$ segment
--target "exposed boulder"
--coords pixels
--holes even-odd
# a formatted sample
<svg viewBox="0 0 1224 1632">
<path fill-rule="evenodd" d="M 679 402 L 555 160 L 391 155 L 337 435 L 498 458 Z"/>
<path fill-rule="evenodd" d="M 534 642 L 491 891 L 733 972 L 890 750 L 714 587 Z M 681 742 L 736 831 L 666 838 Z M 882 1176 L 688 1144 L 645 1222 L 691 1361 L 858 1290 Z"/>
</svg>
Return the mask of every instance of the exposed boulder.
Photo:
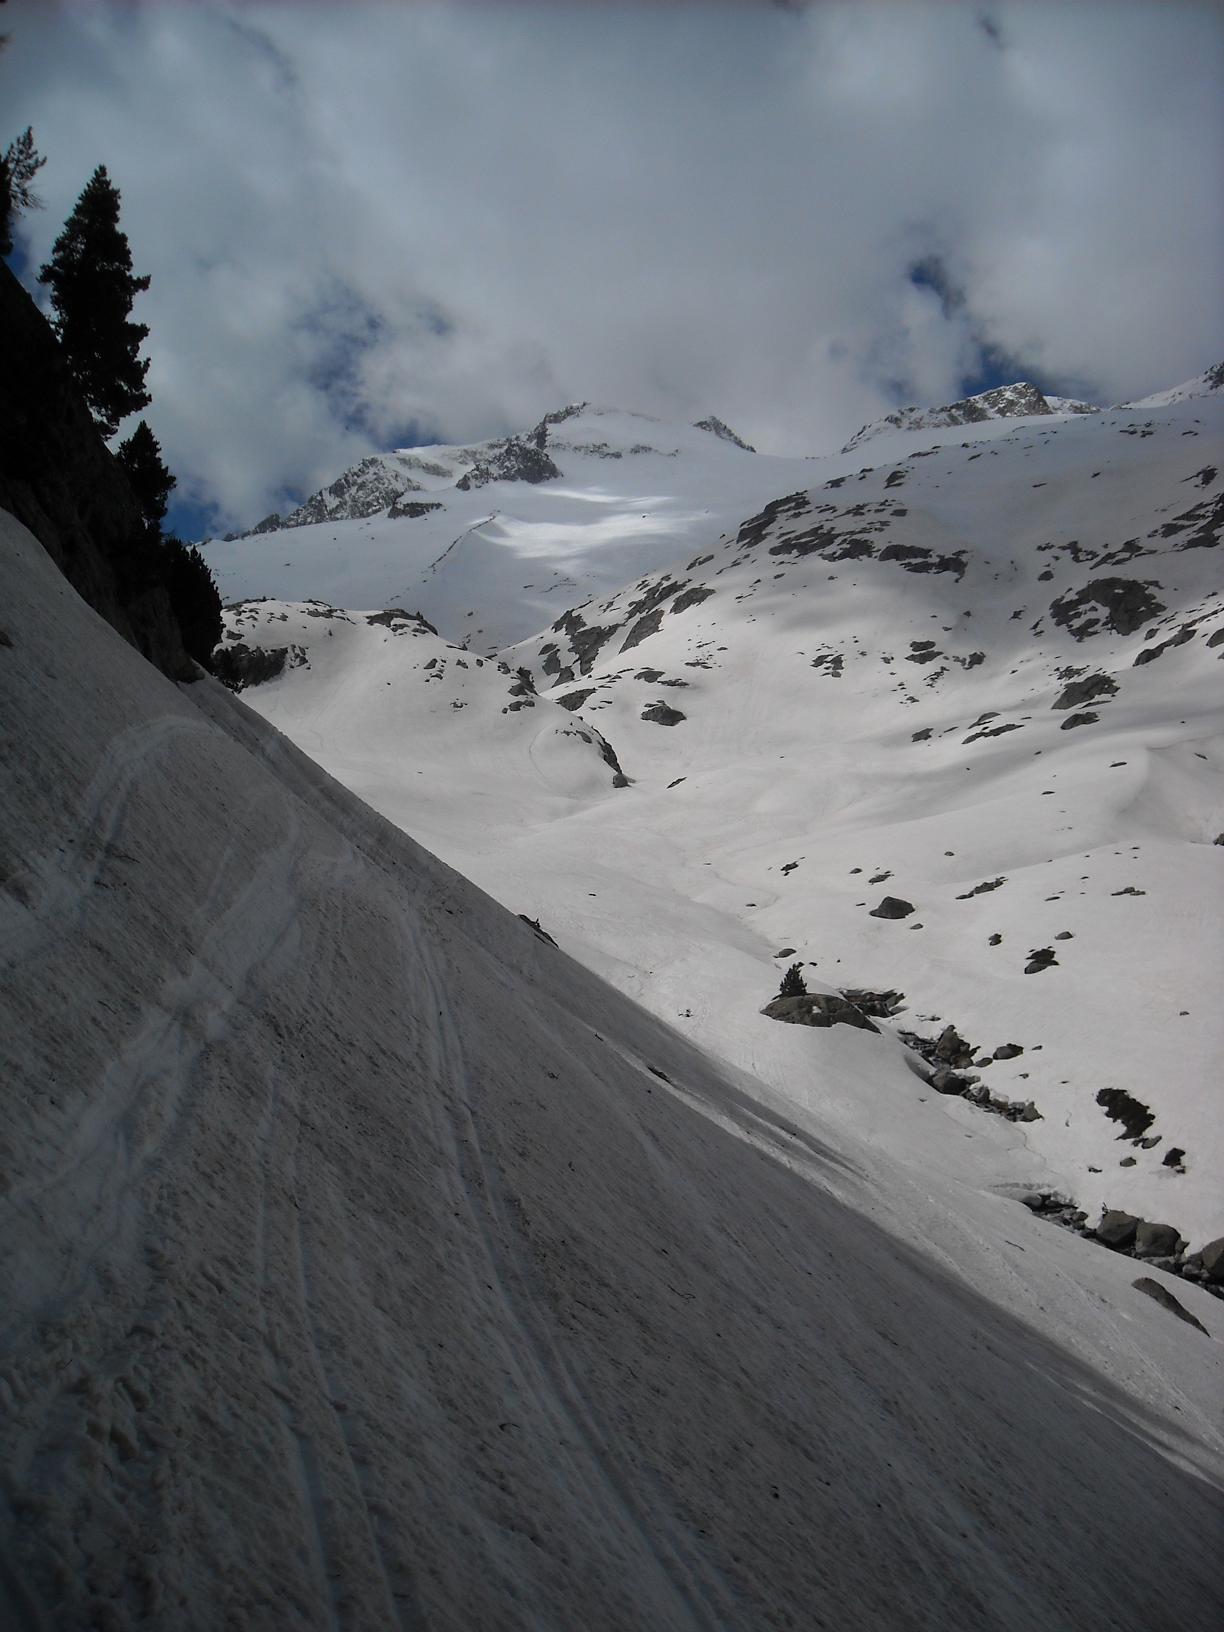
<svg viewBox="0 0 1224 1632">
<path fill-rule="evenodd" d="M 1137 1230 L 1142 1220 L 1121 1210 L 1106 1209 L 1094 1231 L 1096 1238 L 1106 1245 L 1118 1250 L 1125 1250 L 1131 1248 L 1135 1242 Z"/>
<path fill-rule="evenodd" d="M 862 1011 L 845 997 L 835 994 L 807 994 L 802 996 L 776 997 L 760 1012 L 769 1018 L 789 1023 L 825 1028 L 841 1023 L 873 1032 L 879 1030 Z"/>
<path fill-rule="evenodd" d="M 1224 1283 L 1224 1237 L 1220 1237 L 1200 1248 L 1199 1256 L 1204 1273 L 1212 1281 Z"/>
<path fill-rule="evenodd" d="M 1108 1087 L 1098 1091 L 1095 1097 L 1096 1103 L 1103 1108 L 1110 1119 L 1121 1123 L 1126 1137 L 1136 1139 L 1146 1134 L 1156 1118 L 1149 1108 L 1125 1090 Z"/>
<path fill-rule="evenodd" d="M 641 720 L 666 726 L 674 726 L 688 718 L 684 713 L 667 705 L 659 700 L 649 704 L 644 708 L 640 716 Z"/>
<path fill-rule="evenodd" d="M 1136 1230 L 1134 1250 L 1137 1257 L 1159 1257 L 1172 1256 L 1176 1253 L 1180 1239 L 1178 1230 L 1170 1225 L 1140 1220 Z"/>
<path fill-rule="evenodd" d="M 885 895 L 877 906 L 870 911 L 869 915 L 877 918 L 889 920 L 900 920 L 910 915 L 916 910 L 913 904 L 903 899 L 889 895 Z"/>
</svg>

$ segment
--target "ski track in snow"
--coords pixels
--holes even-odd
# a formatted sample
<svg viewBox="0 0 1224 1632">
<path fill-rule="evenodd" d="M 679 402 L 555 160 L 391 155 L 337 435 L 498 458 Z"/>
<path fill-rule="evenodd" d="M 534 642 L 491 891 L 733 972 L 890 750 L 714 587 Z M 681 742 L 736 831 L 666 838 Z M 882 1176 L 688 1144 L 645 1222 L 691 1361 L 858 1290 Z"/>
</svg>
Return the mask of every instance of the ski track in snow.
<svg viewBox="0 0 1224 1632">
<path fill-rule="evenodd" d="M 592 1509 L 592 1521 L 601 1530 L 620 1536 L 634 1567 L 635 1592 L 656 1601 L 660 1624 L 690 1625 L 703 1631 L 726 1626 L 723 1584 L 710 1582 L 659 1506 L 648 1508 L 634 1490 L 641 1471 L 623 1468 L 607 1426 L 564 1357 L 553 1319 L 533 1283 L 529 1262 L 518 1242 L 514 1214 L 517 1199 L 505 1189 L 494 1157 L 485 1150 L 480 1132 L 481 1098 L 479 1085 L 469 1076 L 446 992 L 427 939 L 404 926 L 407 956 L 415 965 L 437 1017 L 435 1069 L 437 1082 L 451 1104 L 444 1114 L 456 1198 L 462 1202 L 482 1248 L 482 1260 L 473 1273 L 492 1277 L 484 1286 L 494 1291 L 508 1319 L 502 1330 L 518 1334 L 508 1361 L 523 1394 L 534 1402 L 551 1426 L 555 1443 L 565 1450 L 570 1501 Z M 585 1453 L 575 1462 L 568 1447 L 575 1444 Z"/>
</svg>

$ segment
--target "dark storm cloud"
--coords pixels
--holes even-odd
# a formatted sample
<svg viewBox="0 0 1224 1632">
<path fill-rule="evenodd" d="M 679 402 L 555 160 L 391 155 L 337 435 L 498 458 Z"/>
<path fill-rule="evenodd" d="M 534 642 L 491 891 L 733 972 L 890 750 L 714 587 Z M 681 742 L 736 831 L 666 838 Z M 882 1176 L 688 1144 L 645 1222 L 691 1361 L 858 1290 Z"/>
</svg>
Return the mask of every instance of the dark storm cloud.
<svg viewBox="0 0 1224 1632">
<path fill-rule="evenodd" d="M 0 66 L 10 124 L 32 123 L 49 162 L 40 179 L 48 210 L 28 221 L 37 262 L 96 162 L 119 182 L 137 267 L 154 275 L 139 315 L 152 326 L 154 424 L 187 490 L 216 500 L 226 522 L 252 519 L 284 488 L 314 485 L 373 444 L 421 430 L 449 439 L 496 434 L 577 396 L 687 417 L 714 410 L 759 445 L 789 452 L 823 450 L 896 400 L 948 400 L 991 347 L 1068 388 L 1114 400 L 1179 380 L 1217 359 L 1221 218 L 1220 12 L 1209 6 L 681 6 L 25 4 L 6 7 L 12 43 Z M 911 275 L 921 265 L 940 267 L 942 282 Z"/>
</svg>

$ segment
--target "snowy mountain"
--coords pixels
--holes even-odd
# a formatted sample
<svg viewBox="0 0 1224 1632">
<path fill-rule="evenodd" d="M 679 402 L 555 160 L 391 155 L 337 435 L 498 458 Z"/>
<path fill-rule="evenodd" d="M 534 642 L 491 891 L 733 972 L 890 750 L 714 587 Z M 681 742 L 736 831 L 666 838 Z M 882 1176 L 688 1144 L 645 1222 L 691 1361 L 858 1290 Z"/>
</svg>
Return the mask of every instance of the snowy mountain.
<svg viewBox="0 0 1224 1632">
<path fill-rule="evenodd" d="M 531 634 L 588 593 L 605 593 L 675 557 L 691 534 L 715 535 L 782 488 L 808 478 L 807 462 L 758 456 L 718 419 L 688 427 L 663 424 L 649 416 L 576 404 L 547 415 L 528 434 L 466 447 L 434 446 L 368 458 L 284 519 L 269 518 L 251 535 L 208 542 L 206 554 L 227 598 L 321 599 L 340 606 L 420 608 L 436 626 L 486 656 Z"/>
<path fill-rule="evenodd" d="M 0 1254 L 1 1605 L 6 1626 L 601 1629 L 940 1628 L 1112 1625 L 1126 1632 L 1195 1632 L 1215 1624 L 1223 1304 L 1187 1282 L 1175 1300 L 1131 1259 L 1091 1247 L 955 1170 L 937 1121 L 898 1087 L 896 1042 L 866 1031 L 744 1023 L 786 1043 L 809 1105 L 790 1102 L 618 994 L 378 817 L 214 681 L 174 687 L 81 603 L 24 528 L 0 516 L 0 696 L 23 773 L 0 782 L 6 861 L 0 916 L 6 1118 Z M 1002 1118 L 979 1118 L 1000 1165 L 1036 1171 Z M 413 619 L 389 619 L 380 636 L 408 661 L 435 639 Z M 913 1133 L 905 1164 L 890 1160 L 871 1123 L 899 1116 Z M 251 697 L 310 680 L 314 659 Z M 852 1136 L 839 1107 L 866 1107 Z M 587 853 L 590 885 L 611 858 Z"/>
<path fill-rule="evenodd" d="M 1089 414 L 1101 411 L 1095 406 L 1078 400 L 1047 396 L 1029 382 L 1018 382 L 989 390 L 940 408 L 904 407 L 861 428 L 845 445 L 843 452 L 848 452 L 888 432 L 932 429 L 976 424 L 995 419 L 1023 418 L 1048 415 Z"/>
<path fill-rule="evenodd" d="M 1224 361 L 1202 373 L 1168 390 L 1156 393 L 1126 405 L 1132 408 L 1162 407 L 1189 400 L 1214 395 L 1224 389 Z"/>
<path fill-rule="evenodd" d="M 246 694 L 253 705 L 362 796 L 508 904 L 526 902 L 570 951 L 723 1058 L 766 1077 L 779 1093 L 810 1107 L 806 1059 L 816 1044 L 758 1016 L 786 953 L 824 986 L 903 991 L 906 1009 L 884 1027 L 934 1042 L 949 1023 L 974 1044 L 956 1082 L 963 1094 L 1037 1112 L 1008 1159 L 1097 1218 L 1103 1206 L 1170 1222 L 1197 1244 L 1224 1231 L 1218 1183 L 1224 1128 L 1205 1084 L 1224 1044 L 1213 988 L 1224 949 L 1215 916 L 1200 909 L 1219 889 L 1224 765 L 1219 673 L 1224 627 L 1215 562 L 1221 513 L 1219 404 L 1206 399 L 1149 417 L 1124 411 L 992 423 L 982 443 L 910 432 L 907 458 L 776 496 L 721 537 L 690 523 L 683 540 L 694 553 L 573 606 L 477 672 L 454 642 L 463 625 L 405 643 L 356 613 L 344 627 L 283 603 L 246 604 L 231 613 L 230 639 L 247 647 L 294 647 L 302 666 Z M 921 1115 L 962 1115 L 950 1097 L 932 1100 L 898 1054 L 895 1081 Z M 972 1144 L 985 1141 L 981 1182 L 1001 1183 L 994 1117 L 971 1113 Z M 913 1144 L 912 1122 L 893 1108 L 876 1137 L 900 1159 Z M 872 916 L 887 893 L 915 907 L 901 922 Z M 853 1094 L 836 1109 L 849 1132 L 869 1113 Z M 1133 1101 L 1135 1133 L 1111 1113 Z"/>
</svg>

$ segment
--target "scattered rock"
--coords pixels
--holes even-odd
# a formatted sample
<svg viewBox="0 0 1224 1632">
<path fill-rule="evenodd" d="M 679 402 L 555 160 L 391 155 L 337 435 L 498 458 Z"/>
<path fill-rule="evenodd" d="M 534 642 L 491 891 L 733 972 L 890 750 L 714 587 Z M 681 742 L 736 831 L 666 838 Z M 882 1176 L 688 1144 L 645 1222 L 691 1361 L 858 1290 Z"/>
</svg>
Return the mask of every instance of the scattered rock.
<svg viewBox="0 0 1224 1632">
<path fill-rule="evenodd" d="M 1060 729 L 1064 731 L 1092 723 L 1096 723 L 1099 719 L 1099 714 L 1093 711 L 1084 711 L 1068 716 L 1061 724 Z"/>
<path fill-rule="evenodd" d="M 1013 1043 L 1008 1043 L 995 1048 L 993 1052 L 993 1059 L 997 1061 L 1008 1060 L 1020 1056 L 1024 1051 L 1023 1046 Z"/>
<path fill-rule="evenodd" d="M 1185 1152 L 1181 1147 L 1170 1147 L 1163 1158 L 1162 1165 L 1180 1170 L 1184 1162 Z"/>
<path fill-rule="evenodd" d="M 1150 1258 L 1175 1255 L 1180 1237 L 1177 1229 L 1170 1225 L 1141 1220 L 1137 1226 L 1134 1248 L 1136 1256 Z"/>
<path fill-rule="evenodd" d="M 870 910 L 869 915 L 880 919 L 895 920 L 903 919 L 911 914 L 916 910 L 913 904 L 900 898 L 885 895 L 875 909 Z"/>
<path fill-rule="evenodd" d="M 667 705 L 659 700 L 647 705 L 643 710 L 640 717 L 644 721 L 672 727 L 685 720 L 687 716 L 682 712 Z"/>
<path fill-rule="evenodd" d="M 904 1001 L 904 993 L 894 989 L 879 991 L 866 989 L 846 988 L 842 994 L 862 1012 L 867 1015 L 879 1018 L 887 1018 L 898 1012 L 902 1008 Z"/>
<path fill-rule="evenodd" d="M 1116 682 L 1109 676 L 1103 673 L 1097 673 L 1069 682 L 1050 706 L 1055 710 L 1062 710 L 1116 694 L 1118 688 Z"/>
<path fill-rule="evenodd" d="M 1006 882 L 1006 878 L 1001 876 L 989 881 L 985 881 L 976 885 L 966 892 L 957 896 L 957 900 L 966 900 L 978 895 L 991 892 L 999 888 Z"/>
<path fill-rule="evenodd" d="M 1096 1238 L 1106 1245 L 1117 1250 L 1129 1249 L 1134 1243 L 1140 1220 L 1135 1216 L 1120 1210 L 1106 1209 L 1094 1231 Z"/>
<path fill-rule="evenodd" d="M 1136 1139 L 1146 1134 L 1155 1119 L 1149 1108 L 1124 1090 L 1108 1087 L 1098 1091 L 1095 1097 L 1096 1103 L 1104 1108 L 1107 1116 L 1123 1125 L 1125 1137 Z"/>
<path fill-rule="evenodd" d="M 1197 1255 L 1202 1269 L 1209 1279 L 1216 1282 L 1224 1283 L 1224 1237 L 1216 1239 L 1202 1247 Z"/>
<path fill-rule="evenodd" d="M 1052 966 L 1057 966 L 1058 961 L 1052 948 L 1030 949 L 1024 971 L 1026 975 L 1040 972 Z"/>
<path fill-rule="evenodd" d="M 556 947 L 557 943 L 548 933 L 543 930 L 539 921 L 530 919 L 527 915 L 521 913 L 517 915 L 521 921 L 530 927 L 539 939 L 548 944 Z"/>
</svg>

